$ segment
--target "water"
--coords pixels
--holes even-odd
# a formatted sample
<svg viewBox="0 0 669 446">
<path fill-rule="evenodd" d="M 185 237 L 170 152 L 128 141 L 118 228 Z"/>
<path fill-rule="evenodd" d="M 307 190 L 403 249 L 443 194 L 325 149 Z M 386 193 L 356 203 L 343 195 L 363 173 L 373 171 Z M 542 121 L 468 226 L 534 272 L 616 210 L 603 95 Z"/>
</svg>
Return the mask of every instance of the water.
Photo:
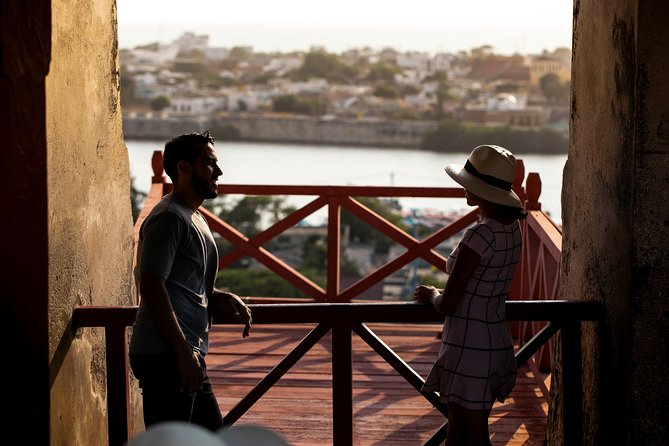
<svg viewBox="0 0 669 446">
<path fill-rule="evenodd" d="M 341 146 L 292 145 L 267 143 L 218 142 L 216 146 L 223 174 L 219 180 L 219 184 L 314 185 L 396 186 L 409 187 L 459 187 L 444 171 L 443 166 L 453 163 L 463 164 L 469 152 L 443 154 L 411 149 L 357 148 Z M 555 222 L 561 223 L 561 210 L 560 199 L 563 168 L 568 155 L 526 155 L 518 156 L 524 161 L 526 172 L 538 172 L 542 180 L 542 193 L 539 201 Z M 131 171 L 137 189 L 146 193 L 150 187 L 152 174 L 151 157 L 154 151 L 163 149 L 164 141 L 150 141 L 126 140 Z M 463 199 L 415 198 L 401 198 L 400 203 L 404 209 L 418 208 L 444 212 L 465 210 L 467 207 Z M 291 197 L 289 202 L 300 206 L 314 198 L 311 197 Z M 324 218 L 322 214 L 314 214 L 314 219 Z"/>
</svg>

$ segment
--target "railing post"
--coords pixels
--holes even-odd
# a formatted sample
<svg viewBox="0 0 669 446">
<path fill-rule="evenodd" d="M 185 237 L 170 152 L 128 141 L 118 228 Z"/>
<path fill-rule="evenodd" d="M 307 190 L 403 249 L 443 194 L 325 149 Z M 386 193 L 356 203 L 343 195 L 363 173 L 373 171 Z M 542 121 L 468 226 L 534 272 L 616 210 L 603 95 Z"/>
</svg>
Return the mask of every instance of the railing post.
<svg viewBox="0 0 669 446">
<path fill-rule="evenodd" d="M 352 446 L 353 430 L 352 379 L 352 326 L 345 307 L 341 311 L 333 310 L 332 343 L 332 381 L 333 403 L 333 446 Z"/>
<path fill-rule="evenodd" d="M 130 439 L 129 380 L 127 337 L 126 326 L 115 324 L 105 327 L 105 334 L 107 378 L 108 437 L 110 446 L 122 446 Z"/>
<path fill-rule="evenodd" d="M 341 209 L 339 199 L 335 197 L 328 197 L 328 224 L 327 247 L 327 279 L 326 300 L 329 302 L 336 302 L 338 298 L 340 281 L 340 223 Z"/>
<path fill-rule="evenodd" d="M 525 185 L 525 188 L 527 196 L 526 206 L 526 210 L 541 210 L 541 204 L 539 201 L 540 193 L 541 195 L 542 183 L 539 174 L 535 172 L 532 172 L 528 174 Z"/>
<path fill-rule="evenodd" d="M 570 321 L 564 323 L 561 332 L 561 343 L 563 378 L 563 440 L 565 445 L 578 446 L 583 445 L 583 438 L 582 425 L 583 421 L 582 410 L 582 372 L 581 321 Z"/>
<path fill-rule="evenodd" d="M 165 175 L 163 175 L 163 151 L 157 150 L 153 153 L 151 162 L 153 174 L 152 179 L 152 183 L 165 183 Z"/>
</svg>

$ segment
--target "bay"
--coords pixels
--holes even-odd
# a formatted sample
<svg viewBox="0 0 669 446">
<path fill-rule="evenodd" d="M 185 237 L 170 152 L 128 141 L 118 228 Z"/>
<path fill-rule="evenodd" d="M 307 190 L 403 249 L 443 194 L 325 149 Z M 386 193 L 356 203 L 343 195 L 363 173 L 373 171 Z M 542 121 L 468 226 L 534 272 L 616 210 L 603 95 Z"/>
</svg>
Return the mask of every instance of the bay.
<svg viewBox="0 0 669 446">
<path fill-rule="evenodd" d="M 296 185 L 344 185 L 367 186 L 434 187 L 459 187 L 444 171 L 443 167 L 448 164 L 463 164 L 469 153 L 439 153 L 413 149 L 308 145 L 220 141 L 215 144 L 223 174 L 219 180 L 219 184 Z M 523 160 L 526 172 L 538 172 L 542 181 L 542 192 L 540 198 L 543 210 L 547 212 L 556 223 L 561 224 L 561 202 L 562 173 L 568 154 L 551 155 L 533 154 L 523 154 L 518 157 Z M 163 149 L 165 141 L 132 140 L 127 138 L 126 143 L 134 185 L 139 191 L 148 192 L 152 178 L 151 158 L 154 151 Z M 403 210 L 419 209 L 436 213 L 462 212 L 468 207 L 463 199 L 415 198 L 399 198 Z M 314 197 L 288 197 L 290 203 L 300 207 Z M 308 222 L 318 224 L 324 213 L 316 213 Z"/>
</svg>

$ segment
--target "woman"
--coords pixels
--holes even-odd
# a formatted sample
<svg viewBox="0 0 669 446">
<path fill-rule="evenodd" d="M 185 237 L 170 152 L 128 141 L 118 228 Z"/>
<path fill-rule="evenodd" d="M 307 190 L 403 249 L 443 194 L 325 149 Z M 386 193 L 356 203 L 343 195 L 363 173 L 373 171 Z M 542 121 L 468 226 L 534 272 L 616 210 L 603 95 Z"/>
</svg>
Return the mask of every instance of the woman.
<svg viewBox="0 0 669 446">
<path fill-rule="evenodd" d="M 439 391 L 441 402 L 448 404 L 448 427 L 446 445 L 489 445 L 488 418 L 495 400 L 502 402 L 510 393 L 515 383 L 516 371 L 513 340 L 505 317 L 505 304 L 507 293 L 521 255 L 522 238 L 518 220 L 525 217 L 521 201 L 511 188 L 516 169 L 516 161 L 511 152 L 499 146 L 481 145 L 472 151 L 465 165 L 448 165 L 445 169 L 449 176 L 465 188 L 467 205 L 480 207 L 480 221 L 465 231 L 463 238 L 447 260 L 446 270 L 449 276 L 442 291 L 431 286 L 419 285 L 414 292 L 414 301 L 430 303 L 446 316 L 442 336 L 442 345 L 437 359 L 426 380 L 423 391 Z"/>
</svg>

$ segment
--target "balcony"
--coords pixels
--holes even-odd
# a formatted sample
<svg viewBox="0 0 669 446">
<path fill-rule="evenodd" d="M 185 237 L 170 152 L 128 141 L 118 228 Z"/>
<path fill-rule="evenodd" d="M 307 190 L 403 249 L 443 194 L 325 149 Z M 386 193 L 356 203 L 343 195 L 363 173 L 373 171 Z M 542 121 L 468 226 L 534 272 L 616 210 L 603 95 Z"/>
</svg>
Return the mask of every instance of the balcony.
<svg viewBox="0 0 669 446">
<path fill-rule="evenodd" d="M 477 220 L 473 211 L 419 241 L 361 204 L 355 197 L 422 197 L 463 198 L 462 188 L 434 188 L 226 185 L 218 186 L 221 194 L 317 196 L 314 200 L 250 239 L 206 209 L 201 209 L 212 229 L 235 247 L 219 259 L 221 269 L 248 255 L 309 296 L 298 302 L 264 298 L 249 298 L 255 322 L 251 338 L 242 341 L 240 329 L 230 317 L 215 313 L 210 345 L 209 368 L 226 424 L 258 423 L 279 431 L 294 445 L 440 444 L 445 439 L 447 410 L 438 402 L 437 395 L 419 392 L 440 344 L 436 338 L 444 317 L 425 304 L 406 302 L 359 301 L 358 295 L 419 257 L 443 272 L 446 260 L 435 248 Z M 581 440 L 581 321 L 598 321 L 600 310 L 598 302 L 555 301 L 562 238 L 558 227 L 539 208 L 541 183 L 537 173 L 524 177 L 524 167 L 520 161 L 513 188 L 524 201 L 530 214 L 523 223 L 524 251 L 507 304 L 507 313 L 517 345 L 518 385 L 504 404 L 496 403 L 489 421 L 493 444 L 544 444 L 552 363 L 552 349 L 557 339 L 561 344 L 562 396 L 564 400 L 564 443 L 577 446 Z M 127 358 L 127 327 L 133 323 L 136 307 L 82 307 L 74 310 L 73 327 L 104 327 L 106 335 L 109 439 L 111 445 L 122 445 L 129 437 L 129 380 Z M 340 263 L 341 209 L 347 210 L 407 250 L 341 290 Z M 321 287 L 262 246 L 319 209 L 327 208 L 327 282 Z M 156 151 L 152 162 L 154 169 L 153 184 L 135 228 L 135 236 L 151 208 L 171 188 L 162 174 L 162 154 Z"/>
</svg>

